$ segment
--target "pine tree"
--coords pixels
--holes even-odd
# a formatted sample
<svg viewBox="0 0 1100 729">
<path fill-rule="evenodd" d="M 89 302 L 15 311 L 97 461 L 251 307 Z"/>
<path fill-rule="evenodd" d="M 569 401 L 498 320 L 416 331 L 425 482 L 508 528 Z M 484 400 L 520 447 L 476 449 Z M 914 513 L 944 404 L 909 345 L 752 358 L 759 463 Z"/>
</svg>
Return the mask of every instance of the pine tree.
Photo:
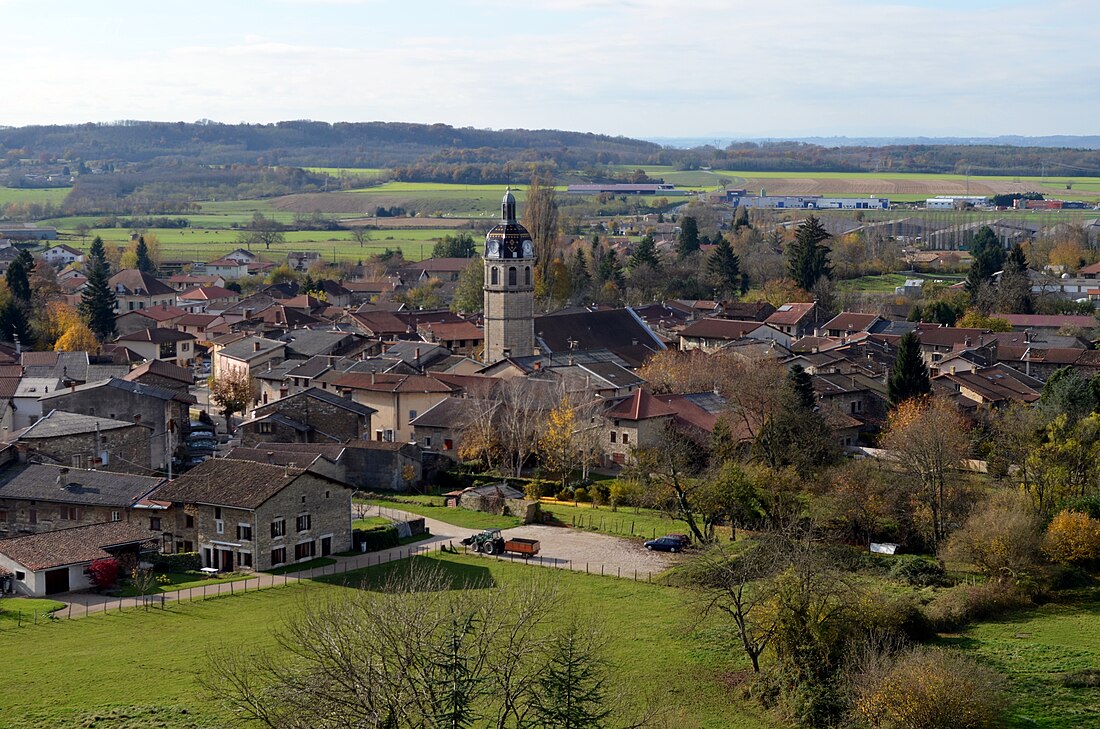
<svg viewBox="0 0 1100 729">
<path fill-rule="evenodd" d="M 699 238 L 698 224 L 695 218 L 690 216 L 686 216 L 681 219 L 680 229 L 681 228 L 678 241 L 678 254 L 681 259 L 686 257 L 699 250 L 701 244 Z"/>
<path fill-rule="evenodd" d="M 811 377 L 801 365 L 796 364 L 791 367 L 786 377 L 786 383 L 794 397 L 797 406 L 805 410 L 812 411 L 816 405 L 816 396 L 814 391 Z"/>
<path fill-rule="evenodd" d="M 583 296 L 588 290 L 592 281 L 584 252 L 581 248 L 577 248 L 574 255 L 570 268 L 570 275 L 574 294 Z"/>
<path fill-rule="evenodd" d="M 1004 250 L 994 231 L 988 226 L 982 226 L 977 232 L 971 245 L 972 263 L 966 279 L 966 289 L 972 298 L 976 296 L 981 286 L 991 281 L 995 273 L 1003 269 L 1005 262 L 1005 255 Z"/>
<path fill-rule="evenodd" d="M 662 269 L 662 264 L 659 252 L 657 251 L 655 241 L 652 235 L 646 235 L 639 243 L 634 252 L 630 258 L 630 265 L 631 269 L 635 269 L 643 265 L 648 265 L 657 270 Z"/>
<path fill-rule="evenodd" d="M 740 231 L 743 228 L 752 228 L 749 218 L 747 207 L 739 207 L 733 225 L 733 229 L 735 233 Z"/>
<path fill-rule="evenodd" d="M 795 239 L 787 248 L 788 268 L 791 277 L 800 288 L 810 292 L 820 278 L 832 278 L 832 267 L 828 260 L 831 249 L 822 243 L 831 237 L 815 216 L 809 216 L 798 228 Z"/>
<path fill-rule="evenodd" d="M 902 336 L 898 344 L 898 349 L 894 364 L 887 380 L 887 389 L 888 399 L 892 407 L 896 407 L 905 401 L 917 397 L 922 397 L 931 393 L 931 384 L 928 368 L 921 355 L 919 340 L 915 332 L 911 331 Z"/>
<path fill-rule="evenodd" d="M 602 283 L 610 282 L 620 289 L 624 286 L 625 281 L 622 268 L 617 259 L 617 254 L 612 248 L 605 252 L 600 261 L 597 271 L 597 280 Z"/>
<path fill-rule="evenodd" d="M 10 298 L 0 309 L 0 340 L 13 342 L 18 341 L 28 347 L 33 341 L 33 336 L 24 306 L 17 302 L 14 298 Z"/>
<path fill-rule="evenodd" d="M 101 237 L 97 236 L 93 240 L 92 244 L 89 250 L 88 265 L 87 267 L 90 271 L 97 261 L 106 269 L 107 265 L 105 246 Z"/>
<path fill-rule="evenodd" d="M 99 341 L 107 341 L 112 337 L 116 329 L 116 315 L 117 299 L 110 286 L 108 272 L 105 260 L 93 254 L 90 258 L 90 266 L 88 270 L 88 280 L 82 293 L 79 311 Z M 103 243 L 99 240 L 101 249 Z"/>
<path fill-rule="evenodd" d="M 136 268 L 140 271 L 152 274 L 155 270 L 155 266 L 149 254 L 149 249 L 144 237 L 140 235 L 135 249 L 136 261 Z"/>
<path fill-rule="evenodd" d="M 5 275 L 6 282 L 13 297 L 22 305 L 29 304 L 31 297 L 31 290 L 29 280 L 29 274 L 34 265 L 33 258 L 27 251 L 21 251 L 15 259 L 11 261 Z"/>
<path fill-rule="evenodd" d="M 718 245 L 710 255 L 707 261 L 707 267 L 708 273 L 715 277 L 720 283 L 722 290 L 731 296 L 735 296 L 740 290 L 742 285 L 742 273 L 740 269 L 740 261 L 727 238 L 722 237 Z"/>
<path fill-rule="evenodd" d="M 538 672 L 537 689 L 532 695 L 533 726 L 543 729 L 593 729 L 604 726 L 611 712 L 604 707 L 606 695 L 607 666 L 598 653 L 598 646 L 590 635 L 586 635 L 573 623 L 552 640 L 548 663 Z"/>
</svg>

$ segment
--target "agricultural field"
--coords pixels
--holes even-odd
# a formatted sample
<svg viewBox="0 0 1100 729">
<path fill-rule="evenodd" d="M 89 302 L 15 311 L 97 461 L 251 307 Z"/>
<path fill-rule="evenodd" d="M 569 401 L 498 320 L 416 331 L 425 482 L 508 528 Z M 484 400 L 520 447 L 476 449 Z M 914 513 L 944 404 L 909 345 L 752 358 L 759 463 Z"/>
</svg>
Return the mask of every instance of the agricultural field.
<svg viewBox="0 0 1100 729">
<path fill-rule="evenodd" d="M 12 203 L 46 203 L 61 204 L 70 192 L 70 188 L 18 188 L 0 187 L 0 206 Z"/>
<path fill-rule="evenodd" d="M 639 166 L 621 165 L 612 167 L 612 171 L 623 172 L 641 169 L 651 176 L 679 186 L 701 189 L 714 189 L 719 186 L 743 187 L 753 194 L 764 188 L 769 194 L 786 195 L 805 195 L 886 196 L 898 202 L 923 200 L 934 195 L 989 195 L 1014 192 L 1040 192 L 1051 198 L 1078 200 L 1100 200 L 1100 177 L 1033 176 L 1029 177 L 950 174 L 870 172 L 769 172 L 722 170 L 704 170 L 678 171 L 671 166 L 645 165 Z"/>
<path fill-rule="evenodd" d="M 376 179 L 384 177 L 389 174 L 389 170 L 384 168 L 364 168 L 342 167 L 305 167 L 304 170 L 315 173 L 322 174 L 337 178 L 372 178 Z"/>
<path fill-rule="evenodd" d="M 251 651 L 274 647 L 272 630 L 309 598 L 361 588 L 342 586 L 344 575 L 258 592 L 170 606 L 168 610 L 128 611 L 5 631 L 8 655 L 20 657 L 0 665 L 0 702 L 5 708 L 0 725 L 30 729 L 63 726 L 106 726 L 125 729 L 154 725 L 171 729 L 223 727 L 230 721 L 226 712 L 199 684 L 209 649 L 246 647 Z M 729 672 L 745 668 L 739 652 L 729 650 L 733 636 L 716 624 L 697 624 L 697 615 L 686 608 L 685 593 L 675 588 L 562 571 L 552 573 L 568 602 L 561 611 L 593 614 L 603 621 L 609 642 L 607 655 L 616 668 L 616 684 L 644 693 L 665 688 L 674 676 L 676 690 L 667 696 L 669 726 L 733 729 L 767 728 L 779 726 L 753 706 L 735 700 L 723 682 Z M 460 583 L 476 579 L 507 583 L 547 574 L 544 568 L 464 556 L 437 555 L 415 558 L 441 565 Z M 375 577 L 389 564 L 363 572 Z M 660 656 L 661 671 L 653 671 L 653 657 Z"/>
<path fill-rule="evenodd" d="M 389 182 L 375 186 L 347 191 L 323 193 L 305 193 L 277 198 L 271 202 L 278 209 L 294 213 L 310 213 L 316 211 L 344 216 L 361 216 L 373 213 L 379 207 L 399 207 L 421 216 L 469 218 L 491 220 L 499 218 L 499 204 L 507 185 L 401 182 Z M 520 203 L 524 198 L 523 187 L 514 187 L 513 192 Z"/>
</svg>

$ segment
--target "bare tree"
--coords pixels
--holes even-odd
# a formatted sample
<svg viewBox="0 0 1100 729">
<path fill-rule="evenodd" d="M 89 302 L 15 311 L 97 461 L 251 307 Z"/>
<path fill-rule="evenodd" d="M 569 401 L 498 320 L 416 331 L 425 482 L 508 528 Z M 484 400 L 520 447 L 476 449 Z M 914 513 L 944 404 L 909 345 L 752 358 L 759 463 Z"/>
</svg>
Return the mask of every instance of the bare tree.
<svg viewBox="0 0 1100 729">
<path fill-rule="evenodd" d="M 537 262 L 536 270 L 543 280 L 546 268 L 551 264 L 557 241 L 558 227 L 558 205 L 552 180 L 548 181 L 536 176 L 528 188 L 524 205 L 523 219 L 525 226 L 532 236 Z"/>
<path fill-rule="evenodd" d="M 545 429 L 547 415 L 554 404 L 553 384 L 517 377 L 503 382 L 495 391 L 499 406 L 496 413 L 496 422 L 505 464 L 509 472 L 519 477 L 525 464 L 538 449 L 540 439 Z"/>
<path fill-rule="evenodd" d="M 351 234 L 352 240 L 356 242 L 361 248 L 372 239 L 372 234 L 369 228 L 365 226 L 357 226 L 351 228 Z"/>
<path fill-rule="evenodd" d="M 234 413 L 247 411 L 248 407 L 254 402 L 256 395 L 256 385 L 246 369 L 229 369 L 215 376 L 211 376 L 208 381 L 211 400 L 222 408 L 223 415 L 226 419 L 227 432 L 233 433 L 232 417 Z"/>
<path fill-rule="evenodd" d="M 545 625 L 560 603 L 560 595 L 549 581 L 537 579 L 510 586 L 464 585 L 455 590 L 453 576 L 437 568 L 411 567 L 394 573 L 381 585 L 337 596 L 310 599 L 276 636 L 280 651 L 215 651 L 202 681 L 244 718 L 272 728 L 472 726 L 506 727 L 532 725 L 539 674 L 562 640 Z"/>
</svg>

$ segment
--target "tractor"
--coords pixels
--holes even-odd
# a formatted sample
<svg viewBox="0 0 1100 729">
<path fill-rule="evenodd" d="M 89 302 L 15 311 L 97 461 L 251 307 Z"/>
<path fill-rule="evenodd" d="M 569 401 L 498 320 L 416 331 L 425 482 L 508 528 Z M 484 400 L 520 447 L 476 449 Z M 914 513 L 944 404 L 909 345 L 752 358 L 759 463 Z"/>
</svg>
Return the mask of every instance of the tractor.
<svg viewBox="0 0 1100 729">
<path fill-rule="evenodd" d="M 501 554 L 505 551 L 505 541 L 501 534 L 500 529 L 487 529 L 482 532 L 463 539 L 461 543 L 472 548 L 476 552 L 480 552 L 488 555 Z"/>
</svg>

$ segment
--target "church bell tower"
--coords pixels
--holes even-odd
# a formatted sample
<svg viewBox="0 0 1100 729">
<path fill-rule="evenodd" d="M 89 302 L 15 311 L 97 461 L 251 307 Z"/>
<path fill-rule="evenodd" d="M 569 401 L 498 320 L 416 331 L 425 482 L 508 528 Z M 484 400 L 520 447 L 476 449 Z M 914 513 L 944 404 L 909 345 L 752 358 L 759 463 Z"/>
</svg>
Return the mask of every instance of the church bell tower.
<svg viewBox="0 0 1100 729">
<path fill-rule="evenodd" d="M 493 363 L 505 358 L 534 355 L 534 277 L 535 255 L 530 233 L 516 220 L 516 201 L 509 188 L 503 197 L 501 222 L 487 233 L 484 254 L 484 306 L 485 362 Z"/>
</svg>

